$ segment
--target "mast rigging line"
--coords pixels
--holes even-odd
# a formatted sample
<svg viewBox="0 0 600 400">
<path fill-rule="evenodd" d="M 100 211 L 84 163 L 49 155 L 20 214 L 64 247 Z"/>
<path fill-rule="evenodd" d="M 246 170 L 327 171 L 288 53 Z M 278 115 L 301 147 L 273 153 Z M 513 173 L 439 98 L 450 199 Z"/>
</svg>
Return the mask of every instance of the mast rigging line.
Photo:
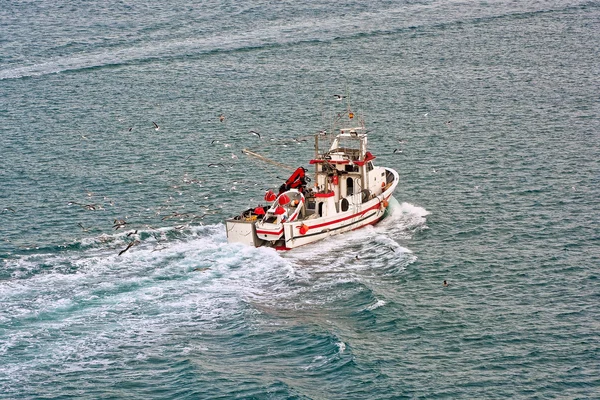
<svg viewBox="0 0 600 400">
<path fill-rule="evenodd" d="M 295 168 L 287 165 L 270 159 L 266 157 L 247 149 L 242 149 L 242 153 L 260 160 L 267 163 L 278 166 L 278 167 L 294 171 L 297 169 Z"/>
</svg>

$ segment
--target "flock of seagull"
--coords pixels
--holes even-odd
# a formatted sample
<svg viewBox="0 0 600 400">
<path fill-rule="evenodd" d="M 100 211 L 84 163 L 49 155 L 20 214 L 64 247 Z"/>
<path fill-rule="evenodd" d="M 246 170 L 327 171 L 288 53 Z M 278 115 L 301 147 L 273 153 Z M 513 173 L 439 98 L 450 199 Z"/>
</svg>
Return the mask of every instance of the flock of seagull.
<svg viewBox="0 0 600 400">
<path fill-rule="evenodd" d="M 199 221 L 208 215 L 215 214 L 220 210 L 211 208 L 207 206 L 202 206 L 204 212 L 200 214 L 185 212 L 172 211 L 165 215 L 163 211 L 171 209 L 171 203 L 174 198 L 171 195 L 168 200 L 161 205 L 155 208 L 155 212 L 153 217 L 145 217 L 150 218 L 156 217 L 163 221 L 171 220 L 186 221 L 183 225 L 176 225 L 171 228 L 175 230 L 180 231 L 188 227 L 190 223 Z M 142 242 L 138 229 L 132 229 L 124 235 L 124 239 L 128 242 L 125 248 L 121 250 L 118 254 L 120 256 L 135 246 Z M 95 202 L 93 203 L 69 201 L 67 206 L 78 206 L 87 211 L 101 211 L 106 210 L 105 204 Z M 112 223 L 113 231 L 126 230 L 132 225 L 140 225 L 128 221 L 128 215 L 124 218 L 115 218 Z M 143 225 L 151 231 L 148 235 L 154 237 L 158 243 L 164 238 L 155 233 L 160 231 L 147 223 Z M 186 174 L 182 181 L 187 184 L 198 184 L 202 182 L 197 179 L 189 179 Z M 91 226 L 85 226 L 80 222 L 76 224 L 86 233 L 92 231 L 100 229 L 98 228 L 93 229 Z M 98 240 L 104 243 L 112 241 L 116 238 L 107 236 L 103 234 Z M 113 200 L 104 197 L 104 199 L 110 201 L 110 205 L 114 206 L 115 204 Z M 88 192 L 88 197 L 96 196 L 92 193 Z M 157 246 L 154 251 L 163 250 Z M 171 188 L 180 188 L 176 184 Z"/>
<path fill-rule="evenodd" d="M 165 221 L 175 219 L 183 221 L 187 221 L 187 224 L 172 227 L 177 230 L 183 229 L 191 222 L 201 220 L 210 213 L 215 214 L 219 210 L 210 210 L 209 206 L 203 214 L 183 213 L 174 211 L 166 215 L 162 215 L 161 221 Z M 66 204 L 69 206 L 73 205 L 78 206 L 87 211 L 99 211 L 106 210 L 106 204 L 101 202 L 88 202 L 70 201 Z M 118 254 L 120 256 L 141 242 L 137 229 L 126 234 L 125 238 L 133 238 L 127 244 Z M 126 219 L 120 218 L 114 219 L 112 227 L 116 231 L 127 228 L 130 224 Z M 249 130 L 248 134 L 255 136 L 259 141 L 264 139 L 259 130 Z M 213 162 L 206 166 L 210 168 L 226 168 L 225 164 L 221 162 Z M 200 180 L 187 178 L 187 173 L 183 180 L 184 184 L 199 184 Z M 311 134 L 304 137 L 292 138 L 291 140 L 296 143 L 306 142 Z M 156 208 L 156 216 L 160 216 L 163 210 L 170 207 L 167 205 Z M 77 223 L 83 232 L 89 232 L 93 227 L 86 227 L 81 223 Z M 7 207 L 2 210 L 2 213 L 9 212 L 15 213 L 14 208 Z M 151 122 L 155 131 L 159 131 L 161 127 L 154 121 Z M 402 147 L 398 147 L 393 150 L 393 154 L 402 153 L 403 151 Z M 226 118 L 224 114 L 220 114 L 218 118 L 221 123 L 225 122 Z M 407 143 L 407 139 L 398 139 L 398 144 L 402 146 Z M 115 205 L 113 200 L 104 197 L 104 200 L 111 206 Z M 347 96 L 339 95 L 334 95 L 336 100 L 341 101 Z M 216 138 L 209 143 L 214 144 L 221 143 Z M 317 133 L 325 136 L 328 133 L 324 130 Z M 234 159 L 238 158 L 233 152 L 230 158 Z M 87 192 L 88 198 L 92 198 L 94 194 Z M 145 226 L 152 230 L 157 230 L 149 225 Z M 446 125 L 450 126 L 453 121 L 447 121 Z M 128 131 L 131 132 L 134 128 L 129 126 Z M 225 143 L 224 147 L 230 147 L 230 144 Z M 155 237 L 158 242 L 158 237 L 153 234 L 149 234 Z M 187 160 L 192 156 L 189 156 L 185 158 Z M 84 135 L 80 135 L 84 138 L 87 139 Z M 171 196 L 167 203 L 171 201 Z"/>
</svg>

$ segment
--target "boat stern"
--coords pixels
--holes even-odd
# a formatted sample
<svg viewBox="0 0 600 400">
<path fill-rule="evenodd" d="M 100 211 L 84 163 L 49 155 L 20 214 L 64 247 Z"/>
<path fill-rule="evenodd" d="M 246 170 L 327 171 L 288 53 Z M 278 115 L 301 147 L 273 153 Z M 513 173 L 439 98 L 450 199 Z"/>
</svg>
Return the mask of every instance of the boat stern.
<svg viewBox="0 0 600 400">
<path fill-rule="evenodd" d="M 229 243 L 241 243 L 255 247 L 259 247 L 263 244 L 263 240 L 259 239 L 256 233 L 255 220 L 243 220 L 231 218 L 226 220 L 226 226 L 227 238 Z"/>
</svg>

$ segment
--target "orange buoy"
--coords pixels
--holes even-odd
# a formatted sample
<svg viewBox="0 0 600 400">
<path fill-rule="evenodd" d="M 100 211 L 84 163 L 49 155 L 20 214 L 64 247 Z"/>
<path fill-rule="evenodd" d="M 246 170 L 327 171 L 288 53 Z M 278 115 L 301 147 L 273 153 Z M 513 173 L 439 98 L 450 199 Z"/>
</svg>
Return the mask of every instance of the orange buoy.
<svg viewBox="0 0 600 400">
<path fill-rule="evenodd" d="M 350 119 L 353 119 L 354 117 L 354 113 L 353 112 L 349 112 L 348 116 L 349 116 Z"/>
<path fill-rule="evenodd" d="M 307 225 L 303 224 L 299 227 L 299 230 L 300 234 L 304 235 L 305 234 L 308 232 L 309 228 Z"/>
</svg>

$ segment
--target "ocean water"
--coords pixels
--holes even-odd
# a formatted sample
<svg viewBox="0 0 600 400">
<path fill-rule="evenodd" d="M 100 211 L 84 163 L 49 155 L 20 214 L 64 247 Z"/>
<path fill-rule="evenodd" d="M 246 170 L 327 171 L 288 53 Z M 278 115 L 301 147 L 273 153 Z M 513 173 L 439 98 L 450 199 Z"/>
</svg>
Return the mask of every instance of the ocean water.
<svg viewBox="0 0 600 400">
<path fill-rule="evenodd" d="M 505 398 L 600 398 L 600 4 L 596 1 L 409 1 L 353 2 L 279 1 L 239 2 L 215 0 L 201 2 L 97 1 L 2 1 L 0 15 L 0 398 L 288 399 Z M 347 93 L 351 109 L 364 116 L 377 164 L 396 169 L 402 178 L 388 217 L 379 224 L 284 253 L 227 243 L 223 219 L 260 202 L 265 189 L 276 188 L 289 173 L 241 154 L 245 147 L 290 166 L 308 166 L 313 143 L 292 140 L 326 128 L 331 117 L 348 106 L 333 95 Z M 115 230 L 117 219 L 127 223 Z"/>
</svg>

